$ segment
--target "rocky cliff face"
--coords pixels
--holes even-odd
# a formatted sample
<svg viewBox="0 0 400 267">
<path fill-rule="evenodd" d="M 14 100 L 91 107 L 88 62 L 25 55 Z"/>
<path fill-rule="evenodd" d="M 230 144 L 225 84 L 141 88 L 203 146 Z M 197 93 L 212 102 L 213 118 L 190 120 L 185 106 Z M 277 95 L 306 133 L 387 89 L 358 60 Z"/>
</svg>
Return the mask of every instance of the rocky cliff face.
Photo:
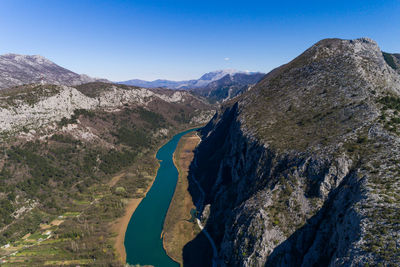
<svg viewBox="0 0 400 267">
<path fill-rule="evenodd" d="M 30 56 L 28 55 L 6 54 L 0 56 L 0 89 L 25 84 L 44 82 L 44 83 L 60 85 L 68 85 L 72 86 L 95 81 L 107 81 L 93 78 L 86 75 L 80 75 L 59 66 L 44 57 L 37 55 Z"/>
<path fill-rule="evenodd" d="M 250 91 L 241 96 L 237 100 L 226 103 L 221 110 L 203 130 L 203 140 L 197 150 L 191 172 L 200 183 L 205 192 L 204 205 L 197 205 L 208 230 L 218 247 L 220 266 L 360 266 L 381 264 L 394 267 L 400 264 L 400 220 L 398 206 L 400 201 L 398 173 L 400 169 L 399 161 L 400 141 L 398 128 L 400 105 L 400 76 L 385 60 L 377 44 L 372 40 L 364 38 L 355 40 L 328 39 L 320 41 L 291 62 L 271 72 Z M 192 181 L 189 189 L 197 200 L 202 197 L 198 192 L 196 184 Z"/>
</svg>

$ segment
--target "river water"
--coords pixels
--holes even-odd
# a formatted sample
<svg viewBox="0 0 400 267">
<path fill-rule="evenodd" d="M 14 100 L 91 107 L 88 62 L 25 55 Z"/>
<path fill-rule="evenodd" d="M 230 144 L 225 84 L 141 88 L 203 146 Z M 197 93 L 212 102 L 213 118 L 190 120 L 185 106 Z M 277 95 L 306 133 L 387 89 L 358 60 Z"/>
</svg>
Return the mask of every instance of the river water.
<svg viewBox="0 0 400 267">
<path fill-rule="evenodd" d="M 161 235 L 165 217 L 176 186 L 178 176 L 178 172 L 173 162 L 173 154 L 181 137 L 187 133 L 197 129 L 192 129 L 180 133 L 176 135 L 167 143 L 158 150 L 156 158 L 161 161 L 154 183 L 144 199 L 141 202 L 132 216 L 128 225 L 124 241 L 127 257 L 127 263 L 131 264 L 150 265 L 157 267 L 176 267 L 180 265 L 175 262 L 168 256 L 163 248 L 162 243 Z"/>
</svg>

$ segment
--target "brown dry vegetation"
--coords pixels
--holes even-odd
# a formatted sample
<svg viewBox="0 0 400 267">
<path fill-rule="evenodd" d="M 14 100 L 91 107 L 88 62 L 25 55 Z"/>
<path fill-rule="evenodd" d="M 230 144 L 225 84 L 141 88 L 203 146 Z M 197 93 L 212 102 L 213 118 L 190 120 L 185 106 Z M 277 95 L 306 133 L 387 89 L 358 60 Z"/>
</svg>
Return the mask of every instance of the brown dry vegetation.
<svg viewBox="0 0 400 267">
<path fill-rule="evenodd" d="M 183 257 L 182 252 L 185 245 L 195 238 L 199 231 L 197 224 L 194 222 L 190 222 L 191 216 L 190 211 L 195 208 L 190 194 L 188 191 L 188 171 L 194 155 L 193 151 L 200 141 L 200 139 L 194 131 L 182 137 L 174 154 L 174 162 L 178 170 L 179 174 L 177 185 L 164 223 L 164 232 L 163 245 L 168 255 L 173 259 L 183 265 Z"/>
</svg>

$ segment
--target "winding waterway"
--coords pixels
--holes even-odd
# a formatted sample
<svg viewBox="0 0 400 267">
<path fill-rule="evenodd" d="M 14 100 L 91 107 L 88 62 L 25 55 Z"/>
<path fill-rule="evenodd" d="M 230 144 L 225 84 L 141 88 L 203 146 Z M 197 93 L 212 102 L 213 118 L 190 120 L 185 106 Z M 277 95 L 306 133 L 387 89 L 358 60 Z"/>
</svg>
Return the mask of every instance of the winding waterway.
<svg viewBox="0 0 400 267">
<path fill-rule="evenodd" d="M 156 158 L 161 161 L 154 183 L 146 196 L 139 205 L 132 216 L 128 225 L 124 241 L 127 257 L 127 263 L 131 264 L 150 265 L 157 267 L 176 267 L 180 265 L 175 262 L 168 256 L 163 248 L 161 236 L 164 220 L 177 183 L 178 176 L 178 172 L 173 162 L 173 154 L 181 137 L 186 134 L 197 129 L 192 129 L 180 133 L 176 135 L 167 143 L 158 150 Z"/>
</svg>

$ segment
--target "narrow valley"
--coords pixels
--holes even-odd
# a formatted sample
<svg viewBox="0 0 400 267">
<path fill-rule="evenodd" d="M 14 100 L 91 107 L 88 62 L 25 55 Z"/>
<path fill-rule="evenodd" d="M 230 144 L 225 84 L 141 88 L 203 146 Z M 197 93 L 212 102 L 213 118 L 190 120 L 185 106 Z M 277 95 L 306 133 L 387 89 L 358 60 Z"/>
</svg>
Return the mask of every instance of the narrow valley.
<svg viewBox="0 0 400 267">
<path fill-rule="evenodd" d="M 400 0 L 362 1 L 233 1 L 91 0 L 0 0 L 0 267 L 291 267 L 400 267 L 400 53 Z"/>
</svg>

